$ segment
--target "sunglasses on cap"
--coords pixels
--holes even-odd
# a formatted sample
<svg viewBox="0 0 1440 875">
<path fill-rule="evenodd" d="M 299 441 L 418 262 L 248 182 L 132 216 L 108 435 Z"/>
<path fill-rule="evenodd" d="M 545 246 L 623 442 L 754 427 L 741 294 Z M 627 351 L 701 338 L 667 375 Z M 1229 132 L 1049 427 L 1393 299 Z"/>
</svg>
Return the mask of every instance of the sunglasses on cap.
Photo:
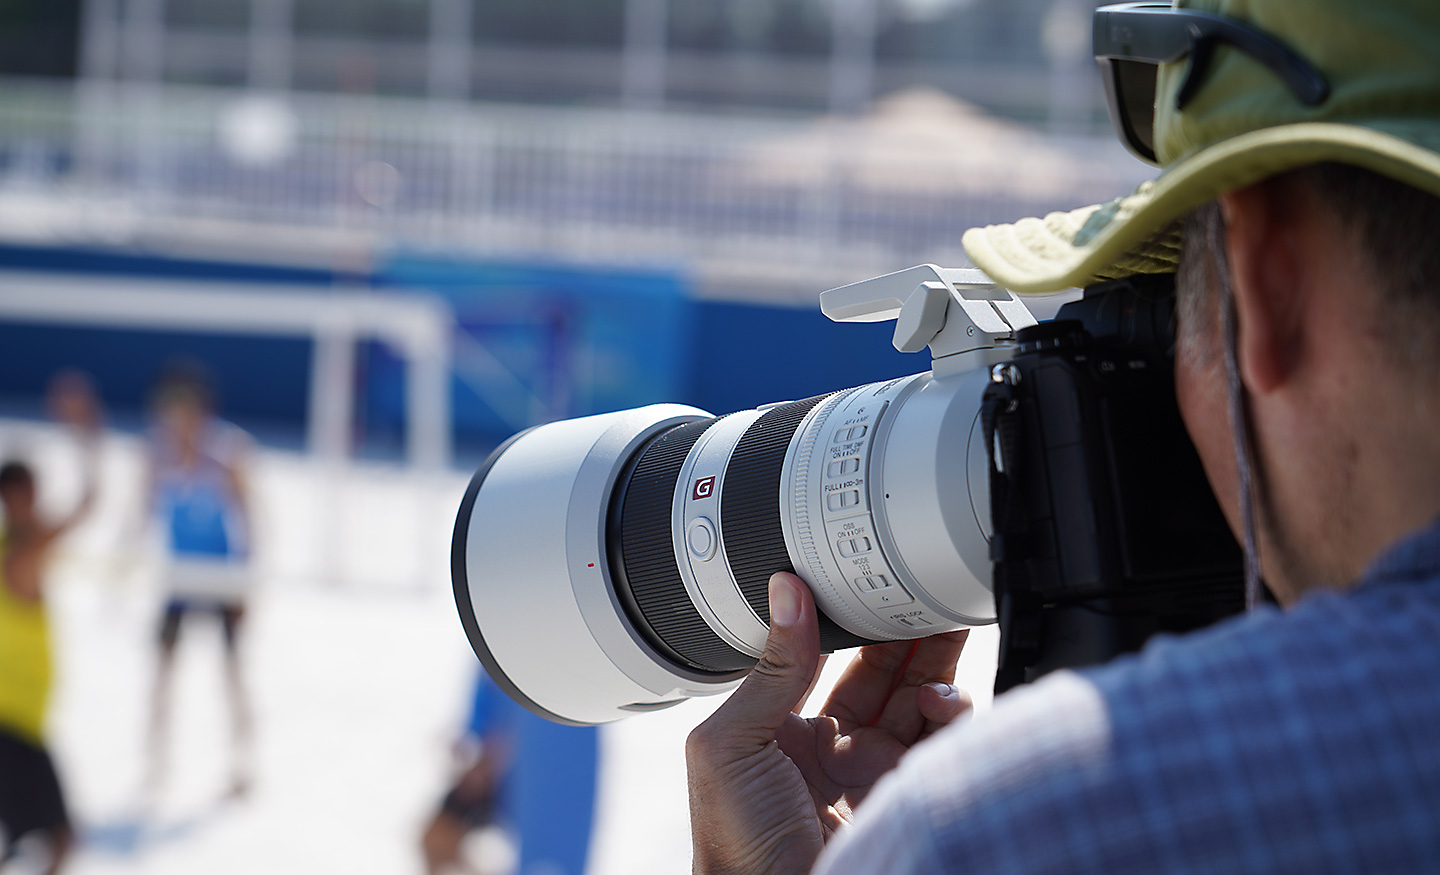
<svg viewBox="0 0 1440 875">
<path fill-rule="evenodd" d="M 1154 147 L 1155 106 L 1159 65 L 1189 56 L 1189 63 L 1175 102 L 1180 111 L 1197 92 L 1217 46 L 1223 44 L 1237 48 L 1275 73 L 1305 105 L 1316 106 L 1328 97 L 1329 84 L 1312 64 L 1275 38 L 1242 22 L 1200 11 L 1172 8 L 1168 3 L 1138 2 L 1102 6 L 1095 11 L 1093 21 L 1093 52 L 1101 69 L 1109 114 L 1119 138 L 1133 154 L 1150 163 L 1158 164 Z"/>
</svg>

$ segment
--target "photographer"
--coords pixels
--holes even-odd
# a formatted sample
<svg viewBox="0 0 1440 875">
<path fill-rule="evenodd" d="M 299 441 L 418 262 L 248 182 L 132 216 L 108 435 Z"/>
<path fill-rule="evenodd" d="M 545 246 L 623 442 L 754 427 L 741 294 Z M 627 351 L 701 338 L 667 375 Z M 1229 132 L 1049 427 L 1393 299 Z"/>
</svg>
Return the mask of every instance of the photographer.
<svg viewBox="0 0 1440 875">
<path fill-rule="evenodd" d="M 1204 0 L 1179 10 L 1097 11 L 1096 49 L 1112 78 L 1111 110 L 1132 151 L 1155 156 L 1165 173 L 1132 196 L 1108 205 L 967 232 L 964 243 L 975 264 L 1011 290 L 1038 293 L 1138 273 L 1177 272 L 1176 392 L 1185 421 L 1226 517 L 1279 603 L 1196 634 L 1153 642 L 1142 654 L 1085 672 L 1059 672 L 1004 697 L 984 719 L 957 722 L 965 703 L 951 684 L 960 635 L 864 649 L 817 719 L 795 717 L 819 664 L 814 602 L 798 578 L 779 574 L 771 581 L 771 633 L 758 668 L 688 742 L 695 872 L 805 872 L 879 872 L 1420 871 L 1440 867 L 1440 527 L 1440 153 L 1440 8 L 1430 1 Z M 1145 62 L 1156 64 L 1153 105 L 1134 73 Z"/>
</svg>

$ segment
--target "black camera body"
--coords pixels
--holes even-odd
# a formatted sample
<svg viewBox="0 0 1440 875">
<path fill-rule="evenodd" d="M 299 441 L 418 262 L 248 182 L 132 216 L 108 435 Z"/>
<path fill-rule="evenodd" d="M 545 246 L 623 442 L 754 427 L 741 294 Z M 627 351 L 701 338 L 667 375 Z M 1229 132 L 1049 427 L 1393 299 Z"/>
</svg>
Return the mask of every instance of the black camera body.
<svg viewBox="0 0 1440 875">
<path fill-rule="evenodd" d="M 1140 647 L 1155 632 L 1186 632 L 1244 610 L 1242 554 L 1216 502 L 1180 416 L 1174 390 L 1174 277 L 1167 274 L 1124 279 L 1088 287 L 1082 299 L 1063 306 L 1054 320 L 1019 330 L 1017 355 L 994 368 L 981 407 L 989 444 L 994 588 L 1001 632 L 997 693 L 1057 668 L 1095 664 Z"/>
</svg>

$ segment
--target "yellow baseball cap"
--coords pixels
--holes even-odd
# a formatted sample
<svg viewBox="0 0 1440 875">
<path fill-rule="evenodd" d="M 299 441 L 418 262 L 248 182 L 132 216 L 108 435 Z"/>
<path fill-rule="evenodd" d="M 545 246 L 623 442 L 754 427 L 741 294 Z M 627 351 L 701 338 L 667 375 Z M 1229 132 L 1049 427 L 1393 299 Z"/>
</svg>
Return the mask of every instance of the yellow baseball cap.
<svg viewBox="0 0 1440 875">
<path fill-rule="evenodd" d="M 1440 4 L 1432 0 L 1180 0 L 1176 4 L 1130 3 L 1099 8 L 1095 15 L 1095 49 L 1104 71 L 1112 118 L 1131 151 L 1162 166 L 1162 173 L 1132 194 L 1105 204 L 966 231 L 961 241 L 971 260 L 997 282 L 1019 293 L 1049 292 L 1137 274 L 1172 272 L 1182 246 L 1175 220 L 1224 192 L 1303 165 L 1330 161 L 1356 165 L 1440 196 Z"/>
</svg>

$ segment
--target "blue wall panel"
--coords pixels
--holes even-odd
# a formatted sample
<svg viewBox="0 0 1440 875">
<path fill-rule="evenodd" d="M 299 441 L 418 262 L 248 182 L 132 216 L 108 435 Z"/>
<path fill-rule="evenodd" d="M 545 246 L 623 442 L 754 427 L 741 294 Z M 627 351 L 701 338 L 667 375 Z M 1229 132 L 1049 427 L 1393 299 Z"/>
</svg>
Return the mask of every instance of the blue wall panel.
<svg viewBox="0 0 1440 875">
<path fill-rule="evenodd" d="M 896 352 L 891 344 L 893 323 L 833 323 L 818 310 L 818 288 L 815 308 L 773 307 L 721 302 L 703 302 L 699 309 L 694 383 L 684 399 L 719 414 L 775 401 L 797 399 L 929 369 L 929 355 L 907 355 Z"/>
<path fill-rule="evenodd" d="M 833 324 L 814 307 L 775 307 L 693 299 L 684 277 L 674 272 L 593 268 L 560 264 L 484 262 L 411 253 L 387 257 L 366 280 L 373 287 L 438 295 L 450 303 L 461 329 L 456 368 L 469 374 L 452 382 L 456 444 L 467 456 L 482 451 L 539 416 L 569 417 L 664 401 L 687 402 L 719 414 L 768 402 L 798 398 L 924 370 L 929 357 L 896 353 L 890 345 L 890 324 Z M 140 422 L 149 386 L 165 362 L 178 355 L 200 359 L 216 374 L 226 415 L 266 438 L 292 442 L 301 434 L 307 409 L 312 348 L 309 340 L 0 323 L 0 407 L 36 415 L 43 385 L 56 370 L 74 366 L 92 372 L 120 421 Z M 0 268 L 118 276 L 335 286 L 331 272 L 274 265 L 181 260 L 114 250 L 52 249 L 0 246 Z M 398 455 L 404 444 L 405 385 L 403 361 L 380 342 L 366 342 L 358 352 L 356 438 L 363 452 Z M 494 377 L 495 361 L 510 375 Z"/>
<path fill-rule="evenodd" d="M 376 285 L 421 290 L 446 298 L 465 334 L 496 360 L 556 417 L 571 417 L 678 398 L 685 394 L 692 381 L 690 346 L 696 308 L 682 279 L 672 273 L 589 268 L 550 264 L 487 263 L 411 256 L 394 258 L 376 276 Z M 517 399 L 505 397 L 500 411 L 469 383 L 458 380 L 453 408 L 462 439 L 496 442 L 515 429 Z M 373 356 L 372 405 L 394 419 L 403 401 L 395 361 Z M 475 349 L 457 346 L 457 367 L 463 368 Z M 471 368 L 475 377 L 493 388 L 505 385 L 503 380 L 486 380 L 483 369 Z"/>
<path fill-rule="evenodd" d="M 306 411 L 311 344 L 298 338 L 267 338 L 220 334 L 98 329 L 67 326 L 0 322 L 0 401 L 10 412 L 39 416 L 44 388 L 55 372 L 74 367 L 93 375 L 113 422 L 134 427 L 143 421 L 150 389 L 164 366 L 177 357 L 201 362 L 212 377 L 225 415 L 266 439 L 290 444 L 300 440 Z"/>
</svg>

